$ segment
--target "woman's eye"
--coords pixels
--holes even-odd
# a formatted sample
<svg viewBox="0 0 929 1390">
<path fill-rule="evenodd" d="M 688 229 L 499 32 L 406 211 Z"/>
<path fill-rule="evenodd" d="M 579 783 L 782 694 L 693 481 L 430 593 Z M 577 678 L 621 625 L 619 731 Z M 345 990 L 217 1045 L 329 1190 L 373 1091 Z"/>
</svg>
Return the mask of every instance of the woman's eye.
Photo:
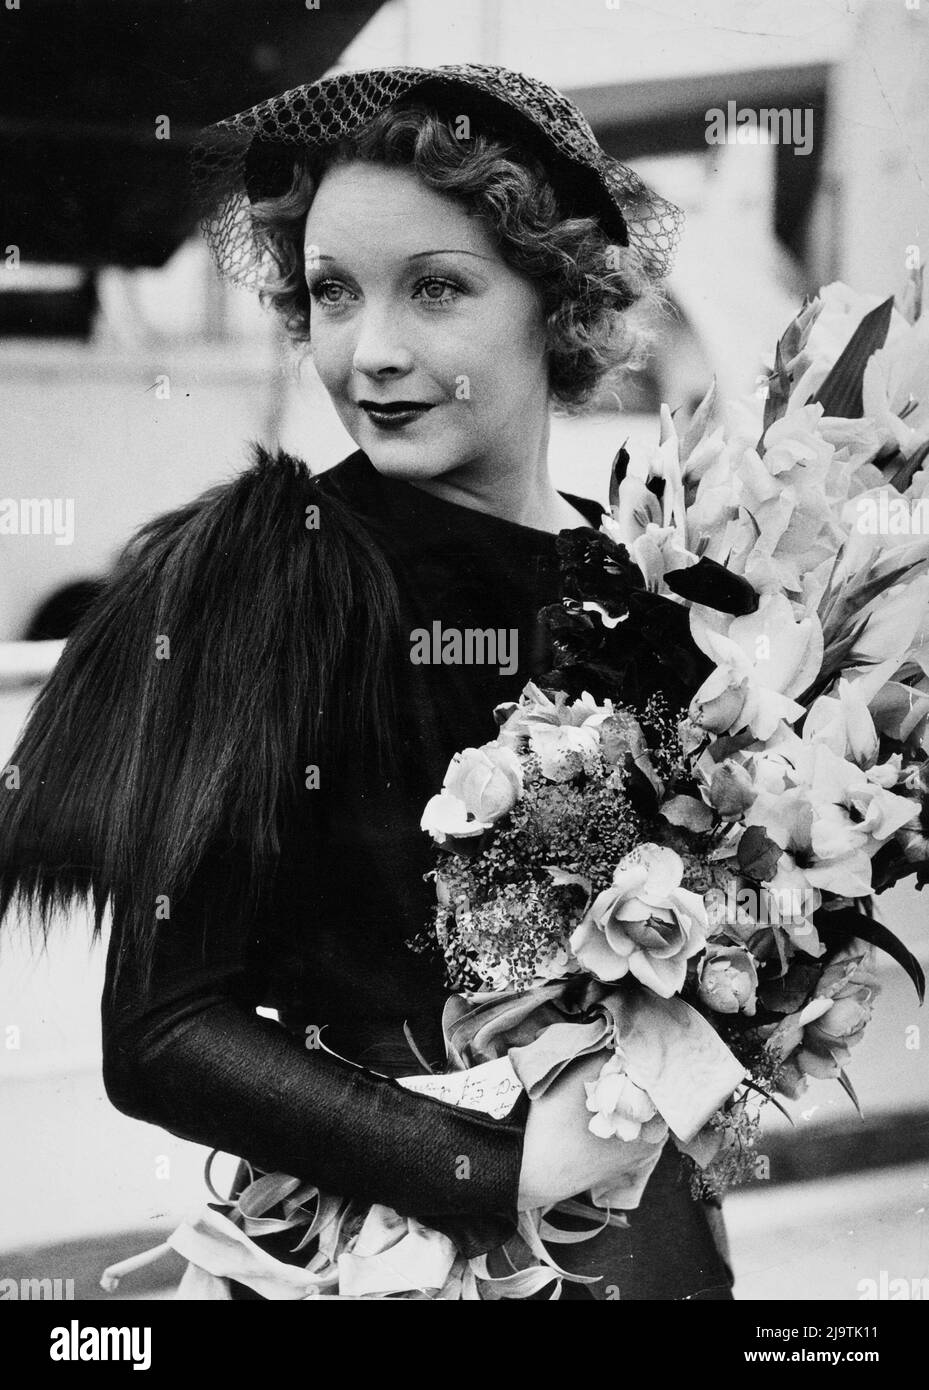
<svg viewBox="0 0 929 1390">
<path fill-rule="evenodd" d="M 416 288 L 415 296 L 431 306 L 444 307 L 451 304 L 461 291 L 461 287 L 450 280 L 438 277 L 430 277 L 419 282 Z"/>
<path fill-rule="evenodd" d="M 340 307 L 346 302 L 345 297 L 348 293 L 346 287 L 337 281 L 324 280 L 311 287 L 310 292 L 314 301 L 325 307 Z"/>
</svg>

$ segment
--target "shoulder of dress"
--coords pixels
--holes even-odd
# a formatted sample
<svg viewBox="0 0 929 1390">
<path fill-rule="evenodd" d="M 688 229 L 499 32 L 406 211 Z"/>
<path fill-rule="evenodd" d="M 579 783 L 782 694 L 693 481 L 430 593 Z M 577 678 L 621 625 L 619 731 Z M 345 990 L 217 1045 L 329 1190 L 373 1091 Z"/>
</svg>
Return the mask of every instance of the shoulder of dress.
<svg viewBox="0 0 929 1390">
<path fill-rule="evenodd" d="M 337 464 L 319 473 L 314 474 L 314 482 L 320 491 L 327 496 L 336 497 L 349 507 L 361 513 L 368 511 L 372 505 L 373 485 L 376 481 L 375 470 L 362 450 L 357 450 Z"/>
</svg>

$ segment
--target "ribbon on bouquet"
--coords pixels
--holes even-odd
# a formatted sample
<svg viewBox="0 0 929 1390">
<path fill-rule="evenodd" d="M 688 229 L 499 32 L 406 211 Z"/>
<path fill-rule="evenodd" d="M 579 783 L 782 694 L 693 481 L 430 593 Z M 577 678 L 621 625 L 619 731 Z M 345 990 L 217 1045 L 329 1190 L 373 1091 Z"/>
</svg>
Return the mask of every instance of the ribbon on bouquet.
<svg viewBox="0 0 929 1390">
<path fill-rule="evenodd" d="M 290 1205 L 296 1180 L 282 1174 L 265 1174 L 251 1183 L 229 1207 L 230 1215 L 208 1206 L 179 1225 L 161 1245 L 108 1267 L 100 1281 L 105 1290 L 112 1293 L 124 1277 L 174 1252 L 190 1262 L 175 1296 L 180 1299 L 230 1300 L 230 1280 L 246 1286 L 263 1298 L 274 1301 L 406 1299 L 436 1301 L 522 1299 L 551 1287 L 551 1298 L 559 1298 L 563 1281 L 594 1284 L 599 1279 L 561 1269 L 542 1242 L 571 1243 L 624 1221 L 612 1214 L 598 1215 L 594 1231 L 565 1232 L 547 1222 L 543 1213 L 521 1214 L 517 1235 L 502 1249 L 499 1272 L 492 1269 L 488 1255 L 464 1259 L 447 1236 L 378 1203 L 366 1209 L 300 1185 L 300 1208 Z M 297 1250 L 316 1237 L 318 1247 L 302 1267 L 273 1257 L 252 1238 L 273 1230 L 304 1231 Z M 568 1214 L 590 1218 L 592 1213 L 572 1202 L 563 1205 Z M 273 1208 L 290 1212 L 284 1220 L 263 1215 Z M 316 1211 L 309 1216 L 303 1204 L 314 1198 Z"/>
<path fill-rule="evenodd" d="M 179 1225 L 161 1245 L 107 1268 L 100 1282 L 111 1293 L 123 1277 L 175 1251 L 190 1262 L 177 1297 L 216 1300 L 230 1298 L 229 1281 L 234 1280 L 269 1300 L 368 1299 L 388 1296 L 459 1297 L 464 1263 L 449 1237 L 381 1204 L 361 1208 L 346 1199 L 335 1198 L 283 1174 L 264 1174 L 248 1185 L 234 1202 L 227 1202 L 228 1214 L 209 1206 Z M 302 1266 L 275 1258 L 255 1242 L 254 1236 L 285 1230 L 293 1231 L 299 1250 L 316 1238 L 316 1249 Z M 285 1211 L 282 1218 L 264 1215 L 273 1209 Z"/>
<path fill-rule="evenodd" d="M 382 1206 L 372 1206 L 351 1246 L 332 1260 L 318 1253 L 304 1268 L 272 1257 L 228 1218 L 208 1207 L 181 1224 L 160 1247 L 107 1269 L 101 1282 L 108 1291 L 114 1290 L 123 1276 L 173 1250 L 191 1262 L 178 1291 L 178 1298 L 230 1299 L 229 1280 L 234 1280 L 269 1300 L 364 1299 L 445 1289 L 459 1255 L 448 1237 Z"/>
<path fill-rule="evenodd" d="M 645 1091 L 681 1145 L 690 1145 L 713 1114 L 728 1100 L 746 1076 L 746 1071 L 705 1018 L 678 997 L 666 999 L 638 987 L 617 989 L 570 979 L 550 982 L 528 991 L 452 996 L 447 1002 L 442 1021 L 451 1064 L 462 1068 L 507 1055 L 531 1100 L 541 1096 L 566 1068 L 581 1057 L 609 1049 L 618 1053 L 631 1080 Z"/>
</svg>

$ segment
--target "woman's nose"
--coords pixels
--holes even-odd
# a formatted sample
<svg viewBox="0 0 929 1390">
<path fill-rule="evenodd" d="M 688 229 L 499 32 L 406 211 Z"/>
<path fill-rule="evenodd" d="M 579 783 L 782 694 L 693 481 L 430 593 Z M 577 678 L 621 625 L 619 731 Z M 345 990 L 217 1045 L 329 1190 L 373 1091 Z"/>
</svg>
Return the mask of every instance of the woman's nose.
<svg viewBox="0 0 929 1390">
<path fill-rule="evenodd" d="M 353 370 L 372 378 L 403 375 L 412 369 L 414 357 L 398 335 L 398 327 L 395 316 L 366 308 L 358 318 L 358 331 L 352 361 Z"/>
</svg>

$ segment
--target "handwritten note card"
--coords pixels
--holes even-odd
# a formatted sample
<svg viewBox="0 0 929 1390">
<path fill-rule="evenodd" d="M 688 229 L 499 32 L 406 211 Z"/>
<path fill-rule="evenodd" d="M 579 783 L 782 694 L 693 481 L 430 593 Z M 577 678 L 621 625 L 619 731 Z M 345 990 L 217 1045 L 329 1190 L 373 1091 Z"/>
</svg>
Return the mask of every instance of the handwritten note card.
<svg viewBox="0 0 929 1390">
<path fill-rule="evenodd" d="M 507 1056 L 467 1070 L 445 1074 L 420 1075 L 398 1078 L 399 1084 L 413 1091 L 431 1096 L 451 1105 L 484 1113 L 496 1119 L 504 1118 L 511 1111 L 523 1089 Z"/>
</svg>

